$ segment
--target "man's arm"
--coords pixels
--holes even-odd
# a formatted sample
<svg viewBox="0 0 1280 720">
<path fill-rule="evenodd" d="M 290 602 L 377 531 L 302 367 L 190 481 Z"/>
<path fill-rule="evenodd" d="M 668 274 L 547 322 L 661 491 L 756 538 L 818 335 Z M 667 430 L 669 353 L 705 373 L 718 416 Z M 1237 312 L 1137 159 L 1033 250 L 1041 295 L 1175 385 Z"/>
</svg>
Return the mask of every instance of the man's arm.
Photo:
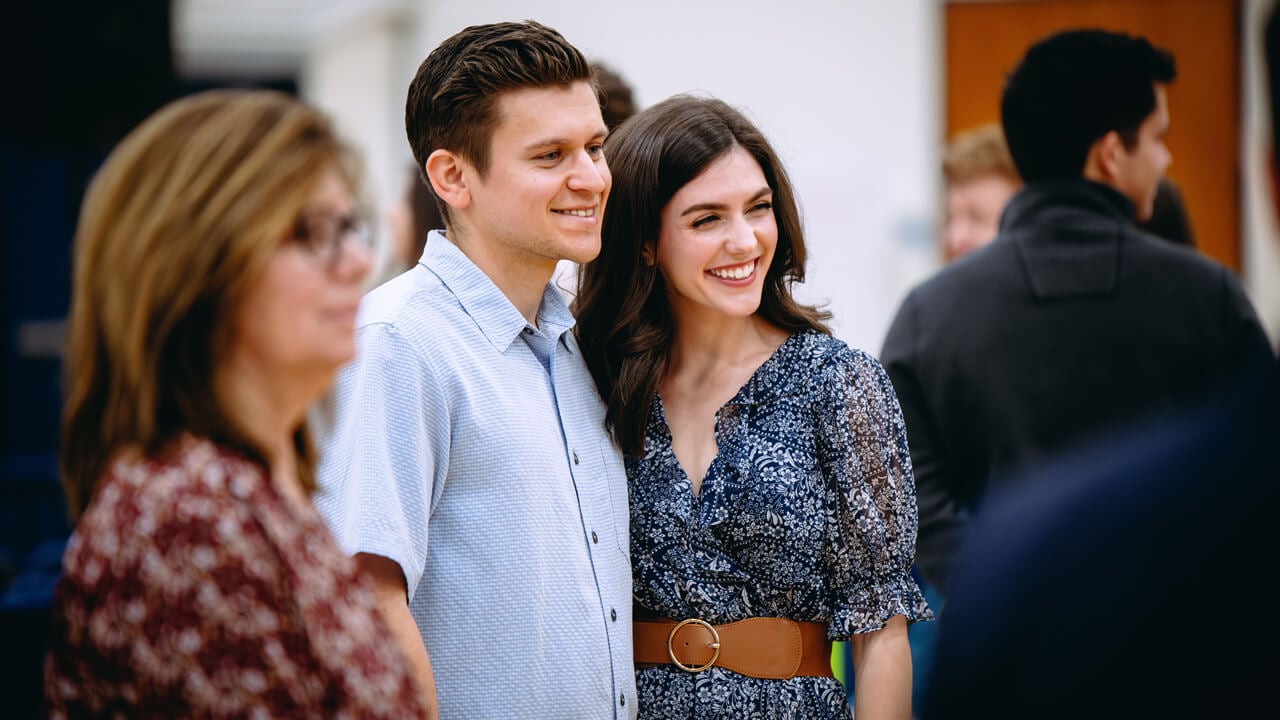
<svg viewBox="0 0 1280 720">
<path fill-rule="evenodd" d="M 416 624 L 408 608 L 407 587 L 402 570 L 396 562 L 381 556 L 364 553 L 359 553 L 354 556 L 360 571 L 371 582 L 377 607 L 400 646 L 409 663 L 411 671 L 424 693 L 428 720 L 435 720 L 438 716 L 438 704 L 430 660 Z"/>
</svg>

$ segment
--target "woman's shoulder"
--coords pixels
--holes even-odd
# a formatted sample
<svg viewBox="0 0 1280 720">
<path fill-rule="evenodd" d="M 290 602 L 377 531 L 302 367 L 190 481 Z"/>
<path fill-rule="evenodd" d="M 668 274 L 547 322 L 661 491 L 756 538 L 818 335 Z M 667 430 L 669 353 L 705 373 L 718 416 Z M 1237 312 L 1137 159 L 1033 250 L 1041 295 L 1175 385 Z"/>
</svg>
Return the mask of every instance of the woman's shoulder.
<svg viewBox="0 0 1280 720">
<path fill-rule="evenodd" d="M 779 350 L 785 350 L 785 364 L 794 372 L 809 379 L 809 388 L 821 388 L 835 382 L 848 382 L 869 373 L 876 376 L 881 372 L 879 362 L 866 351 L 849 345 L 843 340 L 816 330 L 804 330 L 791 335 Z"/>
<path fill-rule="evenodd" d="M 183 435 L 157 454 L 145 454 L 136 450 L 127 450 L 118 454 L 109 465 L 90 504 L 77 524 L 68 552 L 68 561 L 78 552 L 90 552 L 96 547 L 112 552 L 141 547 L 125 538 L 146 538 L 163 543 L 162 534 L 184 528 L 189 531 L 233 518 L 247 510 L 244 500 L 257 491 L 265 481 L 263 475 L 253 463 L 207 439 Z"/>
</svg>

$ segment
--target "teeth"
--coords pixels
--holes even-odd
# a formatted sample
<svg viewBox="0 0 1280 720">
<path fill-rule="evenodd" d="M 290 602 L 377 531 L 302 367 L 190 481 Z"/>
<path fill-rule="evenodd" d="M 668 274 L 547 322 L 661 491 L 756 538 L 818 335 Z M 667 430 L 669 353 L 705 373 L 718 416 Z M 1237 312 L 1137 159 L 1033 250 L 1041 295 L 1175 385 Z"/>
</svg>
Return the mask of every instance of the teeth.
<svg viewBox="0 0 1280 720">
<path fill-rule="evenodd" d="M 593 217 L 595 214 L 595 208 L 580 210 L 557 210 L 558 213 L 572 215 L 580 217 Z"/>
<path fill-rule="evenodd" d="M 755 260 L 741 265 L 732 267 L 711 269 L 709 272 L 717 277 L 724 279 L 743 279 L 749 276 L 753 271 L 755 267 Z"/>
</svg>

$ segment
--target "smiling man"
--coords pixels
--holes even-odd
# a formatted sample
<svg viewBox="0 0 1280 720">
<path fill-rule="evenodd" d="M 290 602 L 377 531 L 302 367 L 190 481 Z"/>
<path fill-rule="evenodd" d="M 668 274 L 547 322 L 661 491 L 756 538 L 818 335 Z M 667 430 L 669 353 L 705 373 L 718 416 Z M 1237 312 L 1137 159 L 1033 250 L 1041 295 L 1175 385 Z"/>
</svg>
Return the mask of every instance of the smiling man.
<svg viewBox="0 0 1280 720">
<path fill-rule="evenodd" d="M 1002 97 L 1002 122 L 1010 153 L 1025 186 L 1005 206 L 996 240 L 946 267 L 907 296 L 890 328 L 881 357 L 903 407 L 917 487 L 920 519 L 917 564 L 931 584 L 944 588 L 959 532 L 991 493 L 1031 477 L 1024 471 L 1100 436 L 1189 407 L 1228 386 L 1244 368 L 1267 363 L 1270 352 L 1259 322 L 1234 273 L 1211 260 L 1138 229 L 1134 221 L 1149 218 L 1158 185 L 1172 159 L 1163 139 L 1171 124 L 1166 87 L 1176 76 L 1173 56 L 1142 38 L 1098 30 L 1069 30 L 1052 35 L 1033 45 L 1008 75 Z"/>
<path fill-rule="evenodd" d="M 571 330 L 575 320 L 550 279 L 558 261 L 588 262 L 600 252 L 600 219 L 612 181 L 601 150 L 606 135 L 589 64 L 558 32 L 533 22 L 469 26 L 444 42 L 421 64 L 407 95 L 406 127 L 415 157 L 441 208 L 448 229 L 430 234 L 420 264 L 367 295 L 358 320 L 358 360 L 342 372 L 334 389 L 334 429 L 326 443 L 317 504 L 337 538 L 374 580 L 382 607 L 443 718 L 629 718 L 636 712 L 632 655 L 627 493 L 621 456 L 604 430 L 604 411 Z"/>
</svg>

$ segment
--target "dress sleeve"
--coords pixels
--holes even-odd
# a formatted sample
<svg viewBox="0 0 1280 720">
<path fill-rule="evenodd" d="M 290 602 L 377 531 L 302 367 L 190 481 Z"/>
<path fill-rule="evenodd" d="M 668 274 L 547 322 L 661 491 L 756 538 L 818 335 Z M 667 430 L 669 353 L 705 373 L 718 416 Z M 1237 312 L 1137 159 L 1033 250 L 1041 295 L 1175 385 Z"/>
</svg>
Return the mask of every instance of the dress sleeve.
<svg viewBox="0 0 1280 720">
<path fill-rule="evenodd" d="M 69 544 L 53 603 L 53 629 L 44 690 L 52 717 L 198 717 L 219 718 L 285 715 L 313 710 L 307 697 L 295 697 L 289 690 L 318 682 L 311 645 L 302 640 L 295 599 L 283 579 L 279 556 L 243 501 L 204 490 L 178 469 L 148 480 L 146 492 L 130 493 L 106 485 L 96 501 L 104 506 L 83 518 Z"/>
<path fill-rule="evenodd" d="M 389 558 L 399 564 L 405 576 L 410 601 L 414 596 L 426 564 L 430 512 L 439 498 L 447 468 L 450 424 L 444 390 L 435 382 L 428 363 L 394 327 L 382 323 L 362 327 L 357 334 L 357 359 L 340 371 L 329 400 L 333 423 L 330 435 L 323 439 L 315 505 L 342 549 L 350 554 L 367 553 Z"/>
<path fill-rule="evenodd" d="M 909 623 L 933 617 L 910 572 L 914 559 L 917 524 L 916 499 L 906 434 L 902 416 L 888 377 L 877 361 L 861 351 L 844 349 L 825 367 L 816 404 L 818 416 L 817 440 L 819 459 L 830 493 L 824 554 L 832 603 L 831 637 L 839 638 L 880 629 L 895 615 L 904 615 Z"/>
</svg>

